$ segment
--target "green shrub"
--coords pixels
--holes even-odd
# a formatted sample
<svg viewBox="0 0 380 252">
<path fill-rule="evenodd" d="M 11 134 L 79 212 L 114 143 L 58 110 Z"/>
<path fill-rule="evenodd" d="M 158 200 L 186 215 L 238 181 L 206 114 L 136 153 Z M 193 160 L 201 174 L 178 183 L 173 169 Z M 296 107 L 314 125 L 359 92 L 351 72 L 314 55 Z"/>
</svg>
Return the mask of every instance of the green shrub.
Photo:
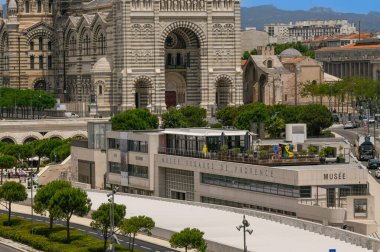
<svg viewBox="0 0 380 252">
<path fill-rule="evenodd" d="M 66 244 L 66 232 L 65 227 L 60 226 L 56 226 L 50 231 L 48 224 L 40 223 L 34 223 L 34 234 L 31 233 L 31 221 L 15 217 L 12 220 L 12 226 L 7 226 L 3 225 L 7 219 L 6 215 L 0 215 L 0 236 L 17 242 L 22 243 L 39 250 L 47 252 L 99 252 L 103 251 L 103 241 L 76 230 L 71 231 L 71 244 Z M 115 251 L 125 252 L 129 251 L 128 248 L 118 245 L 117 244 Z"/>
</svg>

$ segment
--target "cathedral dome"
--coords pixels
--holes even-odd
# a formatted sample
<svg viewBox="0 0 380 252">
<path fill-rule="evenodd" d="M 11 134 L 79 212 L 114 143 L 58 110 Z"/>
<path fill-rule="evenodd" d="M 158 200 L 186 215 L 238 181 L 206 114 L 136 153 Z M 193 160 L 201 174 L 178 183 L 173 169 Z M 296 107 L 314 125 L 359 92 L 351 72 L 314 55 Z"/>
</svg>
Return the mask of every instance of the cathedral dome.
<svg viewBox="0 0 380 252">
<path fill-rule="evenodd" d="M 284 57 L 301 57 L 302 55 L 299 51 L 293 48 L 289 48 L 287 49 L 282 52 L 281 52 L 279 56 Z"/>
<path fill-rule="evenodd" d="M 15 0 L 10 0 L 8 4 L 8 9 L 17 9 L 17 4 Z"/>
<path fill-rule="evenodd" d="M 111 69 L 110 64 L 107 58 L 106 57 L 102 57 L 94 64 L 91 70 L 92 73 L 111 73 Z"/>
</svg>

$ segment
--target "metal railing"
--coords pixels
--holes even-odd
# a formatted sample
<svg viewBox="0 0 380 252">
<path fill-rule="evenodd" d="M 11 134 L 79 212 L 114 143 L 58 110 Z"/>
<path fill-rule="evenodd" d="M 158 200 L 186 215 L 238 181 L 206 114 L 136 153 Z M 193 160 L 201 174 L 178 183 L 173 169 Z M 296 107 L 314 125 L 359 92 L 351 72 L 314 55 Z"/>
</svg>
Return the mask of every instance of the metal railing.
<svg viewBox="0 0 380 252">
<path fill-rule="evenodd" d="M 243 152 L 237 153 L 233 151 L 221 152 L 222 151 L 217 152 L 209 151 L 211 152 L 206 152 L 184 149 L 168 148 L 164 147 L 160 147 L 158 152 L 161 154 L 189 157 L 195 158 L 210 159 L 224 161 L 233 162 L 254 164 L 272 166 L 295 165 L 301 165 L 320 164 L 319 157 L 309 156 L 304 155 L 302 156 L 295 156 L 291 158 L 286 158 L 276 159 L 272 158 L 273 154 L 269 153 L 263 157 L 257 153 Z"/>
</svg>

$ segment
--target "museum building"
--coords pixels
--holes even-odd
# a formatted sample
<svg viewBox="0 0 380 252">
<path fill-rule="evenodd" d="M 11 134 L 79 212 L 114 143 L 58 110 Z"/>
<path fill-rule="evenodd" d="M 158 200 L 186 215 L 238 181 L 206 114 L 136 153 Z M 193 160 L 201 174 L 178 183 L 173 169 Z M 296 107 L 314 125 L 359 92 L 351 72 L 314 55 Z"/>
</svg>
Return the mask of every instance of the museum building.
<svg viewBox="0 0 380 252">
<path fill-rule="evenodd" d="M 264 143 L 256 143 L 253 136 L 247 131 L 196 128 L 122 132 L 112 130 L 109 123 L 89 123 L 89 141 L 75 141 L 72 146 L 71 180 L 87 188 L 101 189 L 119 186 L 121 191 L 130 193 L 243 208 L 247 208 L 291 216 L 326 224 L 340 226 L 344 224 L 353 231 L 368 234 L 376 232 L 375 194 L 377 189 L 367 171 L 351 158 L 348 152 L 343 151 L 345 163 L 333 163 L 321 164 L 318 156 L 301 154 L 310 144 L 320 148 L 327 145 L 334 149 L 337 155 L 343 149 L 348 151 L 349 147 L 342 139 L 326 139 L 321 140 L 307 139 L 302 143 L 285 142 L 281 140 Z M 266 155 L 261 155 L 264 149 L 269 150 Z"/>
</svg>

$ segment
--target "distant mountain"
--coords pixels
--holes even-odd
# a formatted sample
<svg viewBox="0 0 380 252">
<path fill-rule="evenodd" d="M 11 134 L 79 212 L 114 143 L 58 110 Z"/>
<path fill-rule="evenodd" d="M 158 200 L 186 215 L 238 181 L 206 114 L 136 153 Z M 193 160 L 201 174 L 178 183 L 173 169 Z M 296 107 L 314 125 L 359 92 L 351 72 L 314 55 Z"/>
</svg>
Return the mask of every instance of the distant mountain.
<svg viewBox="0 0 380 252">
<path fill-rule="evenodd" d="M 246 27 L 257 27 L 258 30 L 263 30 L 264 24 L 277 23 L 288 23 L 292 21 L 315 20 L 341 19 L 345 19 L 355 23 L 358 28 L 359 20 L 361 23 L 361 32 L 380 32 L 379 22 L 380 24 L 380 12 L 370 12 L 367 14 L 345 13 L 336 12 L 329 8 L 321 7 L 315 7 L 306 11 L 302 10 L 292 11 L 282 10 L 270 5 L 263 5 L 261 6 L 253 7 L 249 8 L 245 7 L 241 7 L 241 20 L 242 30 Z"/>
</svg>

